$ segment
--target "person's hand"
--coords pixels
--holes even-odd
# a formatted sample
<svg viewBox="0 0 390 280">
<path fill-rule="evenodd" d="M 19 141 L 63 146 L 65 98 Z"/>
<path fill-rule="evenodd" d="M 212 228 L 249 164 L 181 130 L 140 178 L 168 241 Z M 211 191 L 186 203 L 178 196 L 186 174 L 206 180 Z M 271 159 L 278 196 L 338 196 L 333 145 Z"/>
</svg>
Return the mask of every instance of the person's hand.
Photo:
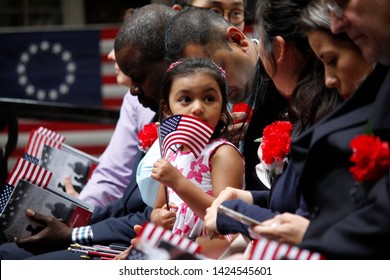
<svg viewBox="0 0 390 280">
<path fill-rule="evenodd" d="M 138 241 L 139 243 L 139 239 L 138 237 L 142 230 L 142 226 L 140 225 L 134 225 L 134 227 L 133 228 L 137 236 L 131 240 L 131 245 L 125 250 L 117 255 L 114 259 L 115 260 L 126 260 L 132 248 L 137 246 Z"/>
<path fill-rule="evenodd" d="M 174 185 L 181 179 L 184 178 L 182 174 L 169 162 L 168 161 L 163 159 L 158 159 L 153 165 L 151 176 L 154 179 L 160 182 L 163 186 L 168 186 L 174 189 Z"/>
<path fill-rule="evenodd" d="M 114 260 L 126 260 L 132 248 L 132 245 L 130 245 L 127 249 L 123 251 L 116 256 L 115 255 Z"/>
<path fill-rule="evenodd" d="M 220 235 L 217 228 L 217 212 L 218 206 L 213 203 L 210 207 L 206 209 L 206 214 L 204 218 L 204 231 L 205 235 L 212 239 L 219 236 Z"/>
<path fill-rule="evenodd" d="M 216 208 L 222 203 L 225 201 L 239 199 L 244 201 L 250 204 L 253 204 L 253 198 L 252 194 L 248 191 L 230 187 L 227 187 L 221 191 L 218 196 L 213 202 L 211 206 Z"/>
<path fill-rule="evenodd" d="M 135 246 L 136 247 L 139 241 L 138 235 L 139 236 L 142 230 L 142 226 L 140 225 L 135 225 L 134 228 L 133 228 L 136 234 L 136 237 L 131 240 L 131 246 Z"/>
<path fill-rule="evenodd" d="M 242 112 L 233 112 L 232 111 L 231 116 L 234 122 L 234 124 L 230 125 L 228 129 L 229 133 L 229 135 L 232 135 L 231 139 L 229 140 L 236 145 L 242 140 L 243 140 L 248 126 L 248 122 L 243 122 L 246 120 L 247 114 L 248 113 Z"/>
<path fill-rule="evenodd" d="M 172 229 L 176 221 L 176 213 L 178 208 L 173 202 L 169 203 L 169 209 L 168 211 L 167 206 L 165 203 L 162 208 L 158 209 L 158 213 L 157 211 L 155 215 L 152 215 L 156 217 L 151 221 L 153 222 L 157 225 L 158 225 L 170 230 Z"/>
<path fill-rule="evenodd" d="M 253 238 L 259 237 L 255 235 L 264 236 L 271 239 L 277 240 L 278 242 L 287 243 L 295 245 L 301 242 L 305 233 L 310 222 L 309 220 L 301 216 L 289 213 L 284 213 L 274 217 L 274 218 L 263 222 L 262 225 L 255 226 L 250 228 L 250 232 Z"/>
<path fill-rule="evenodd" d="M 236 199 L 240 199 L 252 204 L 253 202 L 253 198 L 250 192 L 230 187 L 228 187 L 221 191 L 217 198 L 215 199 L 210 207 L 206 209 L 206 214 L 204 218 L 204 231 L 207 236 L 212 239 L 220 235 L 217 228 L 217 216 L 218 208 L 224 201 Z"/>
<path fill-rule="evenodd" d="M 72 196 L 78 198 L 79 196 L 79 194 L 74 188 L 70 177 L 66 176 L 64 179 L 64 184 L 66 193 L 67 193 Z"/>
<path fill-rule="evenodd" d="M 47 216 L 36 212 L 30 209 L 25 212 L 29 218 L 44 226 L 44 229 L 38 233 L 30 237 L 16 239 L 15 242 L 19 247 L 24 249 L 34 254 L 40 254 L 57 250 L 69 248 L 68 247 L 71 243 L 71 239 L 72 229 L 64 223 L 55 218 L 51 216 Z"/>
</svg>

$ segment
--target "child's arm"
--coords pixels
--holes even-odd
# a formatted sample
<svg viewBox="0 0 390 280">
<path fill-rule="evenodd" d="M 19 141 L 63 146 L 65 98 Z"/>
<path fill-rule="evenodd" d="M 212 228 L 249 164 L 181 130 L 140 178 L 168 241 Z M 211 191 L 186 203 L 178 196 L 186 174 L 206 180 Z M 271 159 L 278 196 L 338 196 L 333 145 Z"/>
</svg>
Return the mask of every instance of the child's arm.
<svg viewBox="0 0 390 280">
<path fill-rule="evenodd" d="M 167 161 L 161 159 L 156 162 L 152 171 L 152 178 L 159 181 L 161 184 L 169 186 L 173 189 L 194 212 L 199 218 L 203 219 L 207 208 L 210 207 L 216 196 L 226 187 L 242 188 L 244 169 L 243 159 L 237 150 L 233 147 L 229 145 L 221 145 L 215 152 L 211 159 L 211 165 L 212 169 L 211 173 L 213 197 L 206 193 L 186 178 L 174 167 Z"/>
<path fill-rule="evenodd" d="M 155 224 L 171 230 L 176 220 L 176 211 L 171 211 L 167 210 L 166 200 L 164 186 L 160 184 L 153 211 L 152 210 L 151 217 L 151 222 Z M 177 208 L 174 204 L 170 204 L 170 209 L 172 210 Z"/>
</svg>

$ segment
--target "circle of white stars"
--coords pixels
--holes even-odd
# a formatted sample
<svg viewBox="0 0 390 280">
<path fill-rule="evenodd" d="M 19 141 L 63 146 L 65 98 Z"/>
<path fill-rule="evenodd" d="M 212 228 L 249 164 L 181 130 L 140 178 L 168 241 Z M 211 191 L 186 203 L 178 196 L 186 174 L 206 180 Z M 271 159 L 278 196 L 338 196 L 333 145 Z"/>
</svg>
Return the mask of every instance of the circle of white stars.
<svg viewBox="0 0 390 280">
<path fill-rule="evenodd" d="M 39 101 L 46 100 L 56 101 L 61 95 L 65 95 L 69 93 L 70 88 L 75 81 L 75 73 L 77 66 L 75 62 L 73 61 L 71 52 L 63 48 L 63 46 L 59 43 L 51 44 L 48 40 L 44 40 L 39 43 L 34 43 L 30 44 L 26 51 L 22 52 L 17 67 L 18 79 L 18 83 L 24 90 L 26 95 L 30 97 L 36 97 Z M 30 81 L 26 72 L 27 65 L 31 58 L 40 52 L 43 53 L 50 53 L 59 57 L 65 65 L 66 73 L 63 81 L 56 87 L 48 89 L 39 88 Z"/>
</svg>

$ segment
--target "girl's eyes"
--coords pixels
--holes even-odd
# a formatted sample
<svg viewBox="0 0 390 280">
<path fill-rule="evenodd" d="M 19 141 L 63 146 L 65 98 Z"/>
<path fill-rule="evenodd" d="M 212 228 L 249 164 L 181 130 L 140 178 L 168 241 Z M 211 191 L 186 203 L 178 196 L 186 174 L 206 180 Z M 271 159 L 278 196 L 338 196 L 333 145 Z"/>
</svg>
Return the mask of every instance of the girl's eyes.
<svg viewBox="0 0 390 280">
<path fill-rule="evenodd" d="M 182 96 L 184 97 L 179 98 L 179 101 L 185 103 L 187 103 L 191 101 L 192 100 L 188 97 L 186 96 Z"/>
<path fill-rule="evenodd" d="M 212 96 L 207 96 L 207 98 L 206 96 L 204 100 L 207 102 L 212 102 L 216 99 Z"/>
<path fill-rule="evenodd" d="M 183 96 L 179 98 L 179 102 L 184 103 L 189 103 L 193 100 L 189 97 L 187 96 Z M 205 96 L 203 100 L 208 103 L 215 101 L 215 97 L 213 96 Z"/>
</svg>

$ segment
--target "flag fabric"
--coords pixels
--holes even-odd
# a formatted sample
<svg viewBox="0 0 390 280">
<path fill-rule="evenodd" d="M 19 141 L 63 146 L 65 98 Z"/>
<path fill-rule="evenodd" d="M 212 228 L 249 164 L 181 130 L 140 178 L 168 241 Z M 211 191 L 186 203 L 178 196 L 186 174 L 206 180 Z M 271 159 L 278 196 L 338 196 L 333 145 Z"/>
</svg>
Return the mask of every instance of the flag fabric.
<svg viewBox="0 0 390 280">
<path fill-rule="evenodd" d="M 65 139 L 66 138 L 62 135 L 54 131 L 50 130 L 47 128 L 40 126 L 37 130 L 37 132 L 49 138 L 54 140 L 56 142 L 62 143 Z"/>
<path fill-rule="evenodd" d="M 52 176 L 52 172 L 49 171 L 41 167 L 30 162 L 20 158 L 15 165 L 13 169 L 9 175 L 6 183 L 12 186 L 16 186 L 21 178 L 22 179 L 40 187 L 45 188 L 47 187 Z"/>
<path fill-rule="evenodd" d="M 187 146 L 194 155 L 196 159 L 197 158 L 209 142 L 211 137 L 213 133 L 213 129 L 210 125 L 198 118 L 192 116 L 186 115 L 174 115 L 165 119 L 160 125 L 159 130 L 160 146 L 162 150 L 162 156 L 165 157 L 166 153 L 172 146 L 177 145 L 183 145 Z"/>
<path fill-rule="evenodd" d="M 65 138 L 65 137 L 60 134 L 43 127 L 40 127 L 36 130 L 31 131 L 29 139 L 27 145 L 25 149 L 25 154 L 26 154 L 39 160 L 41 159 L 42 152 L 44 145 L 45 145 L 59 149 Z"/>
<path fill-rule="evenodd" d="M 14 188 L 15 187 L 8 184 L 7 184 L 1 189 L 0 194 L 0 214 L 1 214 L 6 206 L 9 199 L 13 193 Z"/>
<path fill-rule="evenodd" d="M 33 163 L 22 158 L 19 158 L 10 174 L 9 175 L 5 186 L 1 189 L 0 194 L 0 213 L 2 212 L 6 205 L 13 192 L 14 187 L 18 184 L 20 180 L 25 180 L 33 184 L 46 189 L 52 176 L 51 172 Z"/>
<path fill-rule="evenodd" d="M 23 159 L 37 165 L 40 165 L 40 161 L 39 159 L 29 155 L 26 153 L 24 153 L 22 157 L 22 159 Z"/>
<path fill-rule="evenodd" d="M 263 237 L 254 241 L 250 254 L 249 259 L 252 260 L 278 260 L 282 259 L 301 260 L 323 260 L 324 256 L 319 253 L 310 251 L 310 250 L 300 248 L 296 246 L 291 245 L 284 243 L 282 243 Z"/>
<path fill-rule="evenodd" d="M 128 89 L 123 86 L 117 84 L 114 62 L 107 58 L 108 53 L 113 49 L 114 41 L 118 28 L 89 28 L 84 30 L 58 30 L 43 32 L 0 32 L 0 40 L 8 44 L 0 44 L 0 85 L 2 89 L 0 97 L 67 103 L 85 106 L 99 106 L 103 108 L 119 109 L 122 103 L 123 98 Z M 66 137 L 68 145 L 99 158 L 109 141 L 115 128 L 114 124 L 100 124 L 58 121 L 47 121 L 28 119 L 20 119 L 19 123 L 18 143 L 7 164 L 11 170 L 18 158 L 22 157 L 30 135 L 30 131 L 42 126 L 57 132 Z M 4 146 L 8 138 L 6 130 L 0 132 L 0 146 Z"/>
<path fill-rule="evenodd" d="M 201 248 L 199 244 L 189 239 L 173 233 L 172 231 L 163 228 L 163 227 L 155 225 L 152 223 L 146 223 L 138 237 L 139 239 L 139 244 L 144 247 L 148 248 L 152 248 L 157 246 L 160 241 L 164 241 L 176 246 L 182 250 L 189 253 L 194 254 L 198 254 Z"/>
</svg>

